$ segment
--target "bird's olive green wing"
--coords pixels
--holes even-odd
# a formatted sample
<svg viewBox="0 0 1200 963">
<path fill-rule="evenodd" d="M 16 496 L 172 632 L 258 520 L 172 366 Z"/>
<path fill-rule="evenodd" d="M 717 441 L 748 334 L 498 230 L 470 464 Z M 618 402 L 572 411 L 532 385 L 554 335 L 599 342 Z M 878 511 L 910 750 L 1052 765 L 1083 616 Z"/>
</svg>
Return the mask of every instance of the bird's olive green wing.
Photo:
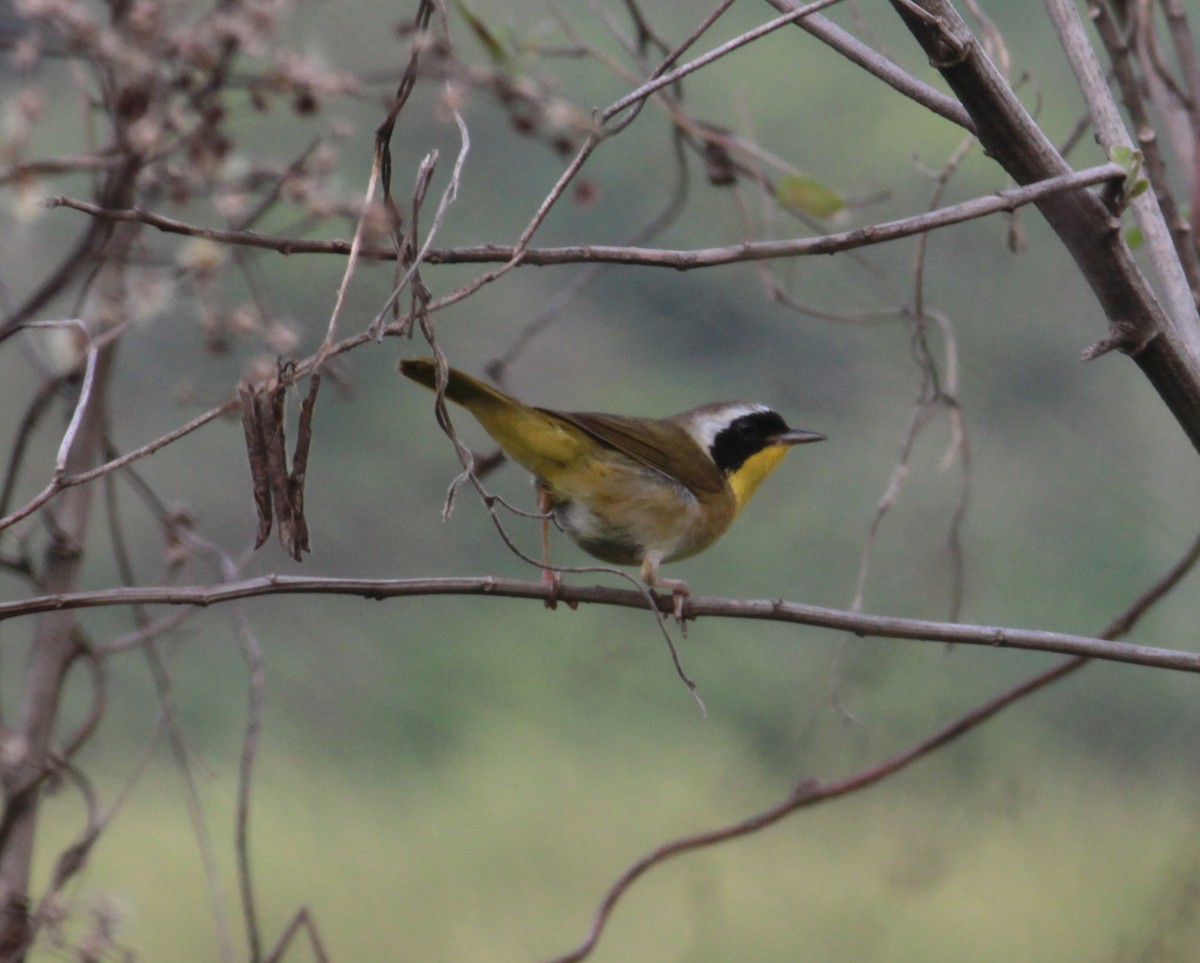
<svg viewBox="0 0 1200 963">
<path fill-rule="evenodd" d="M 449 369 L 445 397 L 467 408 L 509 455 L 534 474 L 553 483 L 558 474 L 588 458 L 593 441 L 601 443 L 666 476 L 698 495 L 724 492 L 726 485 L 723 473 L 682 427 L 670 420 L 645 419 L 595 413 L 568 413 L 528 406 L 460 371 Z M 436 369 L 432 359 L 403 359 L 399 370 L 406 376 L 431 389 L 436 387 Z"/>
<path fill-rule="evenodd" d="M 636 418 L 589 412 L 556 412 L 543 410 L 546 414 L 565 420 L 605 444 L 646 466 L 667 476 L 696 494 L 724 492 L 726 485 L 724 476 L 708 455 L 682 427 L 670 420 Z"/>
</svg>

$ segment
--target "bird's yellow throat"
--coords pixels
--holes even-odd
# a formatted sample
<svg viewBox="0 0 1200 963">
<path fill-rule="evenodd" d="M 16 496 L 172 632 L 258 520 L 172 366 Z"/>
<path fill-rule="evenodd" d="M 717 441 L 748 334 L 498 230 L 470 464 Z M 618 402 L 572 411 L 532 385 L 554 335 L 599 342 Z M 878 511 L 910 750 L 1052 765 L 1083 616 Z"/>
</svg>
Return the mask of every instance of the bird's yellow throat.
<svg viewBox="0 0 1200 963">
<path fill-rule="evenodd" d="M 738 513 L 746 505 L 764 479 L 774 471 L 788 454 L 790 447 L 782 444 L 775 444 L 764 448 L 750 457 L 728 478 L 736 500 L 736 506 Z"/>
</svg>

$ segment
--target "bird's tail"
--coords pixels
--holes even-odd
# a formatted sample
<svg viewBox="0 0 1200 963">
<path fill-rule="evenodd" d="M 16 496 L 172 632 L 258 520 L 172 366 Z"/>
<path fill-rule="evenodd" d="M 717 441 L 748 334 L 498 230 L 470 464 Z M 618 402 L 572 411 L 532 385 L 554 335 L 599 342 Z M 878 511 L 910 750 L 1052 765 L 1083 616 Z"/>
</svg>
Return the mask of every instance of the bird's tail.
<svg viewBox="0 0 1200 963">
<path fill-rule="evenodd" d="M 466 408 L 478 417 L 480 411 L 495 407 L 506 408 L 522 405 L 514 399 L 481 381 L 454 368 L 449 368 L 445 397 Z M 403 375 L 432 390 L 436 390 L 436 364 L 431 358 L 404 359 L 399 362 L 399 370 Z"/>
<path fill-rule="evenodd" d="M 563 466 L 579 458 L 596 444 L 582 430 L 554 412 L 526 405 L 469 375 L 450 368 L 445 396 L 468 410 L 508 455 L 539 478 L 553 477 Z M 403 359 L 398 369 L 407 377 L 431 389 L 436 388 L 436 366 L 431 359 Z"/>
</svg>

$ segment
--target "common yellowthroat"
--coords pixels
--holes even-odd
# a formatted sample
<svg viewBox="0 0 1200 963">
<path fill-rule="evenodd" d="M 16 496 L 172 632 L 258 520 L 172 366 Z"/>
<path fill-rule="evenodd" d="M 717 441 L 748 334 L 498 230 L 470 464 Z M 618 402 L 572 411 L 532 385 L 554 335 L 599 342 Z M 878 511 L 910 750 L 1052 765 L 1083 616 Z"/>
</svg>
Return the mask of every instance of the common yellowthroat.
<svg viewBox="0 0 1200 963">
<path fill-rule="evenodd" d="M 792 445 L 824 440 L 822 433 L 790 428 L 779 414 L 763 405 L 734 402 L 711 403 L 662 419 L 584 412 L 563 412 L 529 406 L 460 371 L 450 368 L 444 396 L 467 409 L 511 458 L 534 474 L 539 506 L 584 551 L 605 562 L 639 566 L 645 584 L 670 589 L 675 597 L 675 614 L 680 616 L 686 582 L 659 577 L 659 564 L 693 556 L 713 544 L 727 529 L 764 479 L 780 464 Z M 431 359 L 401 360 L 400 373 L 432 390 L 436 385 L 436 366 Z M 548 525 L 543 526 L 543 550 L 548 553 Z"/>
</svg>

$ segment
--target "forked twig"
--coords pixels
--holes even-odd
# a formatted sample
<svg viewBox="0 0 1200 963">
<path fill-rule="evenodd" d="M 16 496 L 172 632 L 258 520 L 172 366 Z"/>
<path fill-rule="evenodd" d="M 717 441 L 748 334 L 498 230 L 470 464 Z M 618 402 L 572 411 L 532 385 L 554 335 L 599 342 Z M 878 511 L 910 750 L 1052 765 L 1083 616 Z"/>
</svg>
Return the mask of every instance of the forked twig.
<svg viewBox="0 0 1200 963">
<path fill-rule="evenodd" d="M 297 935 L 302 931 L 307 935 L 310 948 L 317 963 L 331 963 L 331 958 L 326 951 L 313 915 L 307 907 L 302 907 L 293 916 L 269 954 L 264 959 L 264 963 L 280 963 Z"/>
<path fill-rule="evenodd" d="M 386 330 L 385 323 L 387 315 L 428 256 L 434 240 L 441 228 L 449 207 L 457 198 L 464 166 L 471 144 L 468 128 L 460 113 L 455 111 L 454 116 L 460 135 L 460 148 L 447 185 L 442 194 L 423 243 L 414 256 L 412 263 L 383 304 L 368 329 L 369 335 L 377 340 L 381 340 Z M 428 159 L 430 163 L 436 161 L 436 152 Z"/>
</svg>

